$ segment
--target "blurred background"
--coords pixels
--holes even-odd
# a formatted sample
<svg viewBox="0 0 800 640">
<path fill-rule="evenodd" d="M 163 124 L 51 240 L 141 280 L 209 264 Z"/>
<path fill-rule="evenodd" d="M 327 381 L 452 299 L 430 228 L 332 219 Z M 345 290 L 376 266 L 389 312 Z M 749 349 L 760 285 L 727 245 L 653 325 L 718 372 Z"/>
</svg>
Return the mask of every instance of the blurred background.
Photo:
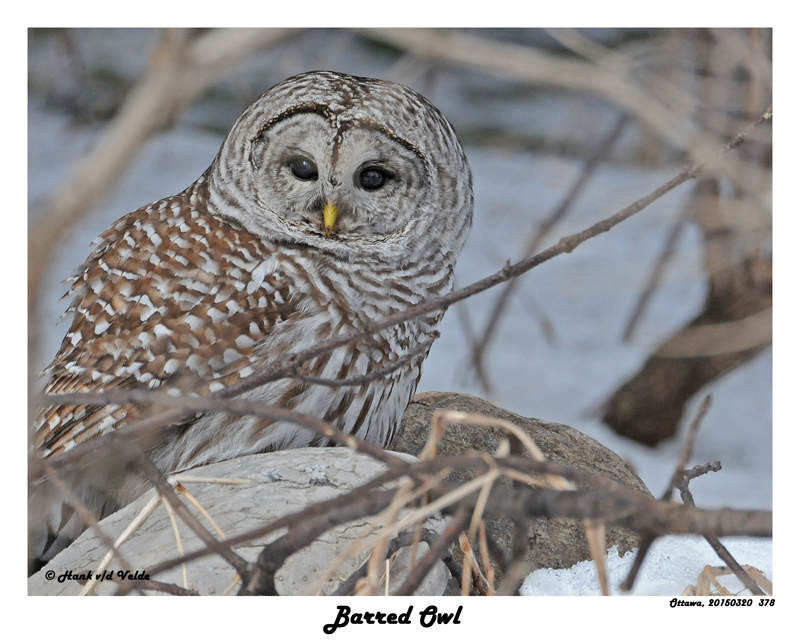
<svg viewBox="0 0 800 640">
<path fill-rule="evenodd" d="M 593 224 L 645 196 L 689 165 L 709 159 L 772 104 L 772 31 L 760 29 L 597 29 L 563 30 L 509 29 L 418 30 L 278 29 L 30 29 L 29 34 L 29 344 L 31 376 L 35 376 L 52 360 L 67 329 L 63 283 L 87 257 L 90 243 L 116 219 L 134 209 L 184 189 L 208 167 L 236 116 L 273 84 L 303 71 L 326 69 L 396 81 L 425 94 L 453 123 L 474 171 L 475 224 L 457 270 L 457 286 L 465 286 Z M 678 458 L 686 428 L 706 393 L 714 395 L 689 465 L 720 459 L 723 469 L 691 485 L 698 507 L 768 508 L 772 507 L 772 416 L 771 121 L 767 121 L 721 163 L 664 196 L 623 224 L 511 282 L 455 305 L 446 315 L 417 391 L 446 390 L 476 394 L 519 414 L 567 424 L 589 434 L 625 458 L 656 495 L 662 494 Z"/>
</svg>

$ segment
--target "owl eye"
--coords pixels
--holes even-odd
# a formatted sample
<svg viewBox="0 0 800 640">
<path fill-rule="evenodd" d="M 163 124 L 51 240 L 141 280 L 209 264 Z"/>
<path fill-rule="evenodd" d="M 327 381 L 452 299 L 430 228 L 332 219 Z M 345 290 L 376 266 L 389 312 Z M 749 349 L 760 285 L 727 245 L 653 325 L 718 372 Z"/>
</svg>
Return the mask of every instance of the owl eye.
<svg viewBox="0 0 800 640">
<path fill-rule="evenodd" d="M 360 172 L 358 176 L 358 182 L 361 187 L 366 190 L 371 191 L 379 189 L 383 186 L 389 176 L 384 170 L 376 167 L 367 167 Z"/>
<path fill-rule="evenodd" d="M 318 177 L 318 170 L 315 164 L 309 159 L 302 157 L 294 157 L 289 160 L 288 165 L 294 176 L 299 179 L 305 181 L 316 180 Z"/>
</svg>

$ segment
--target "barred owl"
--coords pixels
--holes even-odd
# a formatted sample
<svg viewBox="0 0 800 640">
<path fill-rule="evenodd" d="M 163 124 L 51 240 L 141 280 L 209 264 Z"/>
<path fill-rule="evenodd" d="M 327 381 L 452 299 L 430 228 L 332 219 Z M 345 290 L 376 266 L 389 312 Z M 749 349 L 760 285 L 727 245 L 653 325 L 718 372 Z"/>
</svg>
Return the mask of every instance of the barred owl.
<svg viewBox="0 0 800 640">
<path fill-rule="evenodd" d="M 471 171 L 451 124 L 424 97 L 398 84 L 328 72 L 311 72 L 291 78 L 270 89 L 237 119 L 209 169 L 186 190 L 126 215 L 104 233 L 70 285 L 72 324 L 52 364 L 46 370 L 46 393 L 140 388 L 204 395 L 245 378 L 277 358 L 352 331 L 452 289 L 454 265 L 471 227 L 473 203 Z M 418 383 L 439 314 L 412 320 L 308 362 L 302 373 L 331 380 L 358 377 L 407 361 L 387 375 L 358 386 L 329 387 L 294 378 L 267 383 L 244 396 L 316 416 L 359 438 L 387 446 Z M 326 440 L 295 424 L 209 412 L 162 432 L 147 451 L 164 473 L 249 454 L 296 447 L 326 445 Z M 143 409 L 127 406 L 49 406 L 42 410 L 35 425 L 34 449 L 46 458 L 134 422 Z M 147 486 L 138 472 L 109 459 L 94 459 L 62 473 L 75 494 L 99 518 L 134 500 Z M 29 555 L 36 565 L 49 560 L 86 528 L 82 520 L 44 477 L 36 483 L 30 498 Z"/>
</svg>

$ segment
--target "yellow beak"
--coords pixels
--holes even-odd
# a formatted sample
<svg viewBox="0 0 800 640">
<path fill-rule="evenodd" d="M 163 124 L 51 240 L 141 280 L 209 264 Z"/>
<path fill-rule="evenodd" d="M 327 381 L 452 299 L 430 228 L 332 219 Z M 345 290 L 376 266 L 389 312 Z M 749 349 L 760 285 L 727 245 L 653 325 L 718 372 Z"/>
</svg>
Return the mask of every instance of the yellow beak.
<svg viewBox="0 0 800 640">
<path fill-rule="evenodd" d="M 337 207 L 330 201 L 328 201 L 325 206 L 323 212 L 324 227 L 326 236 L 330 237 L 335 225 L 338 215 Z"/>
</svg>

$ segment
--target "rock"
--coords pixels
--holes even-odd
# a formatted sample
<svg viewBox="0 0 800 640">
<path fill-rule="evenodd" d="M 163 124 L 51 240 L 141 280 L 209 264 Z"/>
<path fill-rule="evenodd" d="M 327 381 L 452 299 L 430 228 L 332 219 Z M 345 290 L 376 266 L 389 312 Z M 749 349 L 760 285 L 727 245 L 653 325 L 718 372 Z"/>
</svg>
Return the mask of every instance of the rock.
<svg viewBox="0 0 800 640">
<path fill-rule="evenodd" d="M 469 395 L 445 392 L 430 392 L 414 396 L 404 415 L 401 427 L 391 445 L 390 450 L 418 456 L 428 439 L 435 410 L 450 410 L 481 414 L 509 421 L 524 429 L 538 446 L 546 457 L 619 482 L 646 495 L 651 495 L 644 483 L 620 457 L 593 439 L 568 426 L 520 416 L 497 407 L 481 399 Z M 539 519 L 529 529 L 530 549 L 526 558 L 540 567 L 551 568 L 566 568 L 591 557 L 582 524 L 568 519 Z M 501 427 L 492 427 L 463 424 L 449 425 L 438 449 L 438 456 L 459 455 L 471 449 L 493 453 L 507 432 Z M 513 526 L 509 518 L 496 518 L 486 520 L 487 530 L 511 558 Z M 612 527 L 607 530 L 607 548 L 616 545 L 621 556 L 638 546 L 638 535 L 622 528 Z M 469 471 L 456 471 L 448 479 L 461 484 L 475 476 Z M 462 557 L 460 550 L 456 548 L 453 556 L 460 565 Z"/>
<path fill-rule="evenodd" d="M 311 504 L 335 497 L 356 487 L 385 471 L 385 466 L 369 457 L 344 448 L 310 448 L 248 456 L 191 470 L 190 475 L 210 477 L 250 479 L 250 483 L 242 486 L 188 483 L 186 487 L 208 511 L 227 537 L 232 537 L 304 508 Z M 296 595 L 311 585 L 330 563 L 355 540 L 367 534 L 369 527 L 363 519 L 330 530 L 318 540 L 290 557 L 276 575 L 276 587 L 280 595 Z M 95 569 L 108 550 L 91 530 L 87 530 L 69 547 L 59 554 L 39 572 L 28 579 L 29 595 L 76 595 L 83 586 L 77 581 L 47 580 L 47 572 L 52 571 L 56 578 L 71 570 L 75 574 Z M 165 508 L 161 505 L 120 549 L 133 570 L 144 570 L 177 555 L 174 532 Z M 210 555 L 186 564 L 188 586 L 202 595 L 221 595 L 234 579 L 235 571 L 218 555 Z M 131 504 L 103 520 L 100 526 L 114 540 L 155 493 L 152 489 Z M 439 561 L 417 591 L 416 595 L 442 595 L 450 574 L 443 563 Z M 367 553 L 362 553 L 339 566 L 334 578 L 325 583 L 321 593 L 328 595 L 361 564 Z M 237 547 L 236 551 L 248 561 L 253 562 L 264 544 L 283 534 L 285 530 Z M 185 554 L 204 547 L 198 537 L 176 516 Z M 407 548 L 399 554 L 391 575 L 390 586 L 395 589 L 402 583 L 401 567 L 408 565 Z M 181 568 L 177 567 L 152 578 L 159 581 L 183 585 Z M 430 518 L 425 527 L 440 532 L 445 526 L 442 518 Z M 100 582 L 96 594 L 112 594 L 117 587 L 107 582 Z M 419 547 L 420 557 L 429 549 L 424 542 Z M 120 568 L 115 559 L 110 566 L 115 570 Z M 211 531 L 211 526 L 200 517 L 201 522 Z"/>
</svg>

